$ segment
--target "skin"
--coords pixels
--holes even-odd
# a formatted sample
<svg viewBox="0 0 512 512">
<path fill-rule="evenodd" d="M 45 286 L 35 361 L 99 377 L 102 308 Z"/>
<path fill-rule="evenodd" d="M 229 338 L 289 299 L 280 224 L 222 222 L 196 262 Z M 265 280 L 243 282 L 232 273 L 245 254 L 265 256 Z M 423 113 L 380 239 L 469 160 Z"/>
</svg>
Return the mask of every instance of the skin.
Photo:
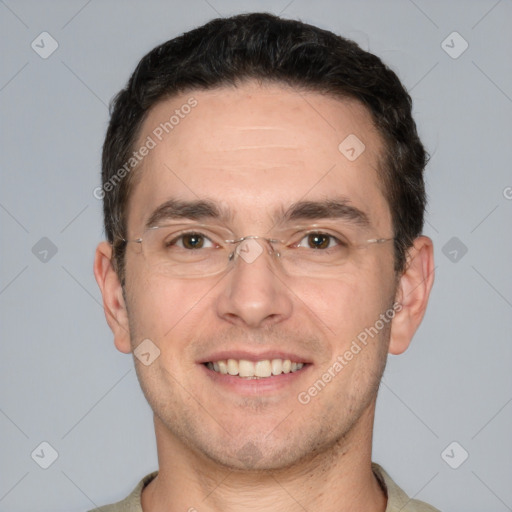
<svg viewBox="0 0 512 512">
<path fill-rule="evenodd" d="M 106 316 L 119 351 L 129 354 L 146 337 L 158 346 L 161 355 L 147 367 L 134 357 L 139 382 L 153 410 L 159 462 L 159 475 L 143 490 L 142 503 L 144 511 L 170 510 L 229 511 L 323 510 L 328 511 L 386 510 L 386 497 L 371 470 L 371 444 L 376 395 L 388 352 L 396 355 L 406 350 L 424 314 L 433 280 L 433 252 L 430 238 L 418 237 L 409 252 L 407 270 L 400 276 L 394 275 L 392 243 L 374 244 L 363 250 L 332 279 L 285 275 L 271 255 L 265 253 L 249 264 L 239 259 L 226 273 L 200 279 L 179 279 L 161 275 L 146 264 L 137 244 L 127 244 L 125 294 L 111 263 L 112 250 L 107 241 L 98 245 L 93 269 L 103 297 Z M 199 105 L 144 158 L 128 207 L 128 239 L 141 237 L 144 225 L 154 208 L 171 198 L 182 200 L 208 199 L 233 213 L 226 225 L 237 235 L 267 235 L 275 229 L 276 213 L 299 201 L 319 201 L 343 197 L 369 217 L 368 238 L 392 237 L 391 214 L 377 173 L 383 144 L 365 108 L 357 102 L 295 91 L 283 85 L 261 85 L 249 82 L 238 87 L 186 93 L 160 103 L 151 110 L 142 127 L 139 138 L 140 143 L 192 95 Z M 262 351 L 268 349 L 290 352 L 311 363 L 288 384 L 273 393 L 248 394 L 213 381 L 199 362 L 215 351 Z M 397 300 L 402 310 L 306 406 L 296 399 L 326 372 L 339 355 L 344 354 L 358 333 L 371 326 Z M 337 147 L 350 134 L 356 134 L 367 149 L 354 161 L 349 161 Z"/>
</svg>

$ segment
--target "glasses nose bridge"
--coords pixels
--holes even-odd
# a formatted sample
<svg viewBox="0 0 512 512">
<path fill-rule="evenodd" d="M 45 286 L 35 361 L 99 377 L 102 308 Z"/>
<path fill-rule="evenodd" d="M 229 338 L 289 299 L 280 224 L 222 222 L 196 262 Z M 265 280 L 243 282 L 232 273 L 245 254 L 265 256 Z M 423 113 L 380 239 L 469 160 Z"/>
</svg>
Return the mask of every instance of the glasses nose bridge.
<svg viewBox="0 0 512 512">
<path fill-rule="evenodd" d="M 259 243 L 259 240 L 264 241 L 267 248 L 268 254 L 273 255 L 277 257 L 281 256 L 280 251 L 276 249 L 275 244 L 280 242 L 280 240 L 257 235 L 248 235 L 232 240 L 226 240 L 225 242 L 235 245 L 237 247 L 228 255 L 228 261 L 233 261 L 236 257 L 240 257 L 248 263 L 252 263 L 263 251 L 263 249 Z M 260 248 L 259 250 L 250 242 L 253 241 Z"/>
</svg>

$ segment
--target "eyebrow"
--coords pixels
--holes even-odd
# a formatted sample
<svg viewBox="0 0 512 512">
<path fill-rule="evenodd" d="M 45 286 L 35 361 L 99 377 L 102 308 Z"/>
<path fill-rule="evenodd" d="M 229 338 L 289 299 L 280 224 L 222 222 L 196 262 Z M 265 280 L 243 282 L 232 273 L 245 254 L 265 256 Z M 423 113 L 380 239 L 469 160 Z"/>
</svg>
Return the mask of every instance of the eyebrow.
<svg viewBox="0 0 512 512">
<path fill-rule="evenodd" d="M 157 225 L 166 220 L 177 219 L 185 219 L 196 220 L 213 219 L 226 220 L 231 217 L 227 211 L 223 210 L 213 202 L 208 200 L 182 201 L 183 200 L 170 199 L 159 206 L 152 212 L 145 224 L 146 229 Z"/>
<path fill-rule="evenodd" d="M 318 201 L 301 201 L 293 204 L 285 210 L 281 210 L 275 217 L 280 217 L 280 222 L 327 219 L 342 219 L 362 227 L 370 227 L 370 220 L 365 212 L 350 204 L 350 200 L 343 198 Z M 209 200 L 202 200 L 186 201 L 174 199 L 170 199 L 159 206 L 152 212 L 145 224 L 146 229 L 160 224 L 164 221 L 173 219 L 206 220 L 217 219 L 225 222 L 233 217 L 228 210 L 222 209 L 214 202 Z"/>
<path fill-rule="evenodd" d="M 360 209 L 350 204 L 350 200 L 343 198 L 320 201 L 301 201 L 290 206 L 284 213 L 284 221 L 327 219 L 342 219 L 350 222 L 362 227 L 366 227 L 370 226 L 370 221 L 368 215 Z"/>
</svg>

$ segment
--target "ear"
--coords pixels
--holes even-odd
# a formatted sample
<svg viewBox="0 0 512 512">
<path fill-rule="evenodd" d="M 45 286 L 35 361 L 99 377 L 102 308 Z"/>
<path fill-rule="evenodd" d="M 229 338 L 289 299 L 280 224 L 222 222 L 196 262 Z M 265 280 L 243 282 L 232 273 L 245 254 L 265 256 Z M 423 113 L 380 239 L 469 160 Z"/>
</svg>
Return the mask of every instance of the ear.
<svg viewBox="0 0 512 512">
<path fill-rule="evenodd" d="M 432 240 L 424 235 L 416 238 L 412 247 L 408 250 L 406 268 L 399 280 L 395 302 L 401 305 L 394 317 L 391 326 L 389 353 L 397 355 L 402 353 L 408 348 L 414 334 L 422 321 L 427 305 L 430 293 L 434 280 L 434 268 L 433 245 Z"/>
<path fill-rule="evenodd" d="M 94 274 L 102 295 L 104 310 L 107 322 L 111 329 L 114 335 L 114 342 L 117 349 L 124 353 L 130 353 L 131 349 L 127 309 L 124 300 L 122 287 L 117 274 L 113 266 L 112 259 L 113 250 L 111 244 L 105 241 L 99 244 L 96 249 L 94 263 Z"/>
</svg>

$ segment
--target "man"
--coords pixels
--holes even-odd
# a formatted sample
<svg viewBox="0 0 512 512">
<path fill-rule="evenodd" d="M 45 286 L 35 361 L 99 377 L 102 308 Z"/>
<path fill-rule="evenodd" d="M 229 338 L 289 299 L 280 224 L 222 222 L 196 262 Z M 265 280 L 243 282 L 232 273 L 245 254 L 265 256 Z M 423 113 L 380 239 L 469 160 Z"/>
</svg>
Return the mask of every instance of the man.
<svg viewBox="0 0 512 512">
<path fill-rule="evenodd" d="M 153 412 L 160 470 L 145 477 L 125 501 L 100 509 L 104 511 L 354 511 L 434 511 L 430 505 L 408 498 L 380 466 L 371 463 L 371 443 L 376 398 L 387 355 L 405 352 L 425 312 L 433 278 L 433 242 L 421 234 L 425 204 L 423 173 L 427 158 L 411 116 L 411 100 L 394 73 L 354 43 L 315 27 L 261 13 L 214 20 L 158 47 L 142 59 L 126 87 L 115 99 L 103 153 L 103 183 L 106 241 L 99 244 L 93 266 L 116 347 L 123 353 L 133 352 L 138 379 Z"/>
</svg>

